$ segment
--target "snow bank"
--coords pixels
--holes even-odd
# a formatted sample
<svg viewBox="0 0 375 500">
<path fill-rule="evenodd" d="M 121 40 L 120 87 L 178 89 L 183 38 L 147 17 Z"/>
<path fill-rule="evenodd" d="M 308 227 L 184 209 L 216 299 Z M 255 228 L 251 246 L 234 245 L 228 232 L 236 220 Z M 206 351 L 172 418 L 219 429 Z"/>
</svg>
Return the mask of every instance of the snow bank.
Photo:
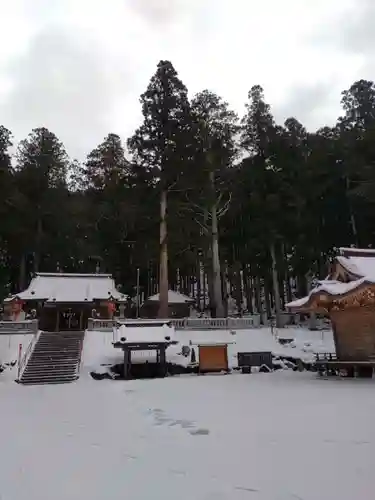
<svg viewBox="0 0 375 500">
<path fill-rule="evenodd" d="M 167 347 L 167 360 L 172 363 L 180 364 L 186 366 L 190 360 L 180 354 L 183 345 L 189 345 L 196 346 L 201 343 L 220 343 L 233 342 L 228 345 L 229 363 L 230 367 L 237 367 L 237 353 L 247 351 L 255 352 L 264 351 L 271 351 L 274 355 L 300 359 L 306 362 L 313 361 L 315 352 L 335 352 L 333 342 L 333 336 L 331 331 L 317 332 L 301 328 L 289 328 L 276 330 L 272 333 L 270 328 L 259 328 L 261 329 L 238 330 L 233 336 L 230 332 L 223 330 L 208 330 L 202 331 L 176 330 L 175 338 L 180 345 Z M 83 350 L 82 367 L 89 370 L 97 369 L 102 365 L 123 364 L 123 354 L 121 350 L 114 348 L 112 344 L 113 338 L 112 332 L 86 331 Z M 134 363 L 155 360 L 155 351 L 140 351 L 133 354 L 132 360 Z M 282 345 L 278 342 L 277 337 L 292 339 L 291 344 Z M 198 360 L 198 349 L 196 348 L 196 356 Z"/>
<path fill-rule="evenodd" d="M 22 355 L 24 354 L 28 346 L 33 339 L 34 334 L 13 334 L 9 335 L 0 335 L 0 365 L 9 364 L 14 364 L 13 368 L 9 366 L 0 374 L 0 382 L 10 378 L 14 380 L 17 376 L 18 370 L 17 364 L 19 355 L 19 345 L 22 344 Z"/>
</svg>

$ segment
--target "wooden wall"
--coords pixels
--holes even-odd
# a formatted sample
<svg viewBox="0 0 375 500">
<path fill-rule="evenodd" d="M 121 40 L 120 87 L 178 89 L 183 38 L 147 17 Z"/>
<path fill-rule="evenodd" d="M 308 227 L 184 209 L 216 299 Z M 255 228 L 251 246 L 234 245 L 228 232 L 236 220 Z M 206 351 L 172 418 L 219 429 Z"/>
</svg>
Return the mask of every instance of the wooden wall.
<svg viewBox="0 0 375 500">
<path fill-rule="evenodd" d="M 331 311 L 331 318 L 335 340 L 337 357 L 342 360 L 368 360 L 370 356 L 375 356 L 375 310 L 374 306 L 362 306 L 358 307 L 347 308 L 343 310 Z"/>
</svg>

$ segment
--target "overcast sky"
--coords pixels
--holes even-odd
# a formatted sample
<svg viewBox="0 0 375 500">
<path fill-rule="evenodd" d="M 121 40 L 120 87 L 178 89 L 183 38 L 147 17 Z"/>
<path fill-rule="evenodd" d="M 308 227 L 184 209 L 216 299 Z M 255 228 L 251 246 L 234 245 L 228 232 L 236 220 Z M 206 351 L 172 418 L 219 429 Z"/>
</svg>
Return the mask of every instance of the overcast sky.
<svg viewBox="0 0 375 500">
<path fill-rule="evenodd" d="M 139 99 L 161 58 L 171 60 L 191 94 L 207 88 L 222 95 L 238 113 L 242 113 L 249 88 L 256 83 L 262 85 L 278 122 L 293 114 L 310 129 L 333 123 L 340 112 L 340 92 L 359 78 L 375 79 L 375 0 L 55 0 L 0 0 L 1 27 L 0 34 L 0 124 L 7 126 L 18 140 L 26 136 L 33 127 L 46 126 L 59 136 L 71 156 L 81 159 L 111 131 L 126 139 L 141 121 Z"/>
</svg>

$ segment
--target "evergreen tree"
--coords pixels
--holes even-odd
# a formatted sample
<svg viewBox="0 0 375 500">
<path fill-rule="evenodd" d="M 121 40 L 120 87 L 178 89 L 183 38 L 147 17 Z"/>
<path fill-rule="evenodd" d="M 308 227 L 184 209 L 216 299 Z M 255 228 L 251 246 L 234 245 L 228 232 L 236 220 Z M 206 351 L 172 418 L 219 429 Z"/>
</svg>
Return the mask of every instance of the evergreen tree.
<svg viewBox="0 0 375 500">
<path fill-rule="evenodd" d="M 0 229 L 0 300 L 6 293 L 6 287 L 10 279 L 9 266 L 10 260 L 11 244 L 17 230 L 14 225 L 16 205 L 16 195 L 9 149 L 12 145 L 11 138 L 11 132 L 3 126 L 0 126 L 0 184 L 1 188 L 0 211 L 0 218 L 1 222 Z"/>
<path fill-rule="evenodd" d="M 65 238 L 59 231 L 60 219 L 64 217 L 64 196 L 67 185 L 68 156 L 63 145 L 54 134 L 44 127 L 33 130 L 29 136 L 19 144 L 17 152 L 16 180 L 18 188 L 22 196 L 23 226 L 25 230 L 23 255 L 19 257 L 23 259 L 32 253 L 33 259 L 33 271 L 38 271 L 44 258 L 48 261 L 52 250 L 51 245 L 58 245 Z M 55 267 L 57 262 L 50 262 L 49 265 Z M 48 239 L 47 234 L 52 236 Z M 23 263 L 21 269 L 25 268 Z M 24 277 L 20 281 L 24 282 Z"/>
<path fill-rule="evenodd" d="M 128 147 L 133 154 L 136 162 L 153 174 L 160 192 L 160 262 L 159 281 L 160 307 L 159 316 L 168 317 L 168 257 L 167 234 L 167 205 L 168 191 L 179 183 L 181 173 L 186 169 L 186 152 L 190 136 L 190 108 L 186 88 L 179 78 L 172 64 L 168 61 L 160 61 L 155 74 L 152 78 L 145 93 L 141 96 L 143 123 L 128 142 Z"/>
<path fill-rule="evenodd" d="M 195 96 L 192 102 L 193 129 L 195 133 L 194 153 L 194 193 L 189 200 L 195 200 L 191 204 L 196 219 L 202 228 L 205 236 L 209 235 L 207 248 L 209 252 L 211 264 L 211 272 L 207 273 L 212 278 L 211 301 L 211 310 L 216 316 L 221 317 L 225 315 L 222 295 L 223 289 L 221 277 L 221 268 L 219 250 L 219 220 L 226 212 L 230 205 L 231 193 L 228 171 L 232 166 L 236 153 L 235 135 L 238 129 L 236 115 L 220 97 L 213 93 L 206 90 Z"/>
</svg>

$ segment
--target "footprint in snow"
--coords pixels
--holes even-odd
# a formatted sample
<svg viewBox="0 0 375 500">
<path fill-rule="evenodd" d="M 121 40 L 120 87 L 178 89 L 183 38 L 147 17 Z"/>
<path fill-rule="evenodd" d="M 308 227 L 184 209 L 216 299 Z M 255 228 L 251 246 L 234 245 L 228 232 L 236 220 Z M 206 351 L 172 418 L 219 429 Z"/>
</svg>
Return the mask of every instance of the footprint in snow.
<svg viewBox="0 0 375 500">
<path fill-rule="evenodd" d="M 207 429 L 201 428 L 203 429 L 196 429 L 189 431 L 190 434 L 194 436 L 201 435 L 209 435 L 210 431 Z"/>
</svg>

